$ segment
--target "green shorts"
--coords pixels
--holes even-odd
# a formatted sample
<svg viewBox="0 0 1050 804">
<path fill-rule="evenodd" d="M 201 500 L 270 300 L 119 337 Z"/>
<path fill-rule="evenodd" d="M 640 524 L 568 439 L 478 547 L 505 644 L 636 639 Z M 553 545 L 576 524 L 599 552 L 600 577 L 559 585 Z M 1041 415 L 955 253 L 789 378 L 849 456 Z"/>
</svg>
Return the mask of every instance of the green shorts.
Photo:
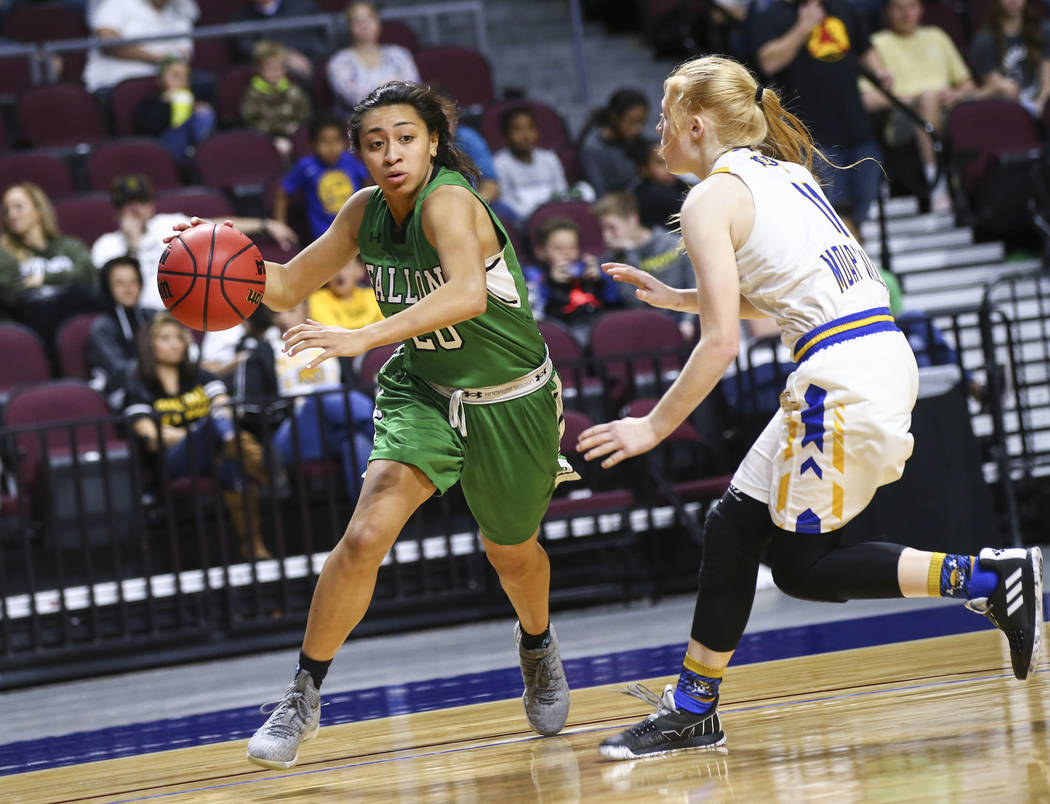
<svg viewBox="0 0 1050 804">
<path fill-rule="evenodd" d="M 464 406 L 467 437 L 449 424 L 449 399 L 405 369 L 400 351 L 385 364 L 377 376 L 374 447 L 369 460 L 384 459 L 412 465 L 424 472 L 442 494 L 459 480 L 469 508 L 485 537 L 498 544 L 511 545 L 526 541 L 537 531 L 557 483 L 578 477 L 559 452 L 563 424 L 560 380 L 555 372 L 544 386 L 525 396 L 492 404 Z"/>
</svg>

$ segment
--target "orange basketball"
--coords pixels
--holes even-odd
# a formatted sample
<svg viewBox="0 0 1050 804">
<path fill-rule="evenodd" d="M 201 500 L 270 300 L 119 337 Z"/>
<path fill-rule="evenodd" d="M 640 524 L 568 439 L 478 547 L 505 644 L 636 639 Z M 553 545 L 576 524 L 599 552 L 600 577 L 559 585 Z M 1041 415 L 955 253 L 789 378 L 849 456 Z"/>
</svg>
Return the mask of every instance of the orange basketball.
<svg viewBox="0 0 1050 804">
<path fill-rule="evenodd" d="M 158 289 L 166 307 L 178 321 L 193 329 L 209 331 L 226 330 L 240 323 L 254 312 L 262 300 L 266 278 L 264 261 L 257 247 L 246 235 L 227 225 L 199 224 L 184 231 L 169 243 L 160 260 L 158 268 Z"/>
</svg>

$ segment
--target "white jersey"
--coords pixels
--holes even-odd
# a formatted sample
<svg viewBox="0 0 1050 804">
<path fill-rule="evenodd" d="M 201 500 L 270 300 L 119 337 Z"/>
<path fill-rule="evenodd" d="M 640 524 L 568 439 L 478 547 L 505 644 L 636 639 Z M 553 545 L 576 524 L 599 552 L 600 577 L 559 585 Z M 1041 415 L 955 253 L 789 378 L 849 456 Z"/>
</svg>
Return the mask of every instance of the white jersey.
<svg viewBox="0 0 1050 804">
<path fill-rule="evenodd" d="M 741 179 L 751 192 L 755 208 L 754 225 L 746 242 L 735 252 L 741 293 L 757 310 L 777 321 L 785 345 L 794 350 L 803 336 L 836 319 L 882 309 L 888 317 L 889 294 L 877 268 L 836 213 L 810 172 L 796 163 L 778 161 L 747 148 L 737 148 L 717 158 L 712 173 L 730 173 Z"/>
</svg>

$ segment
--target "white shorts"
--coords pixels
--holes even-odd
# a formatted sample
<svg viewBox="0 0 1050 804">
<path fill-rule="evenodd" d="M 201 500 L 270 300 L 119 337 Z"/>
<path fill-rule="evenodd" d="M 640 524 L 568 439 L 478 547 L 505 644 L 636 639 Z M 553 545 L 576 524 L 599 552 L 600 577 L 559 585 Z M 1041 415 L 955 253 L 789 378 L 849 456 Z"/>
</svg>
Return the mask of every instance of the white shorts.
<svg viewBox="0 0 1050 804">
<path fill-rule="evenodd" d="M 913 448 L 913 438 L 909 431 L 918 388 L 918 372 L 913 353 L 904 335 L 897 331 L 877 332 L 827 347 L 803 361 L 787 379 L 780 408 L 749 451 L 734 476 L 731 484 L 746 494 L 768 505 L 772 521 L 781 529 L 803 533 L 829 532 L 841 527 L 866 508 L 878 487 L 899 479 Z"/>
</svg>

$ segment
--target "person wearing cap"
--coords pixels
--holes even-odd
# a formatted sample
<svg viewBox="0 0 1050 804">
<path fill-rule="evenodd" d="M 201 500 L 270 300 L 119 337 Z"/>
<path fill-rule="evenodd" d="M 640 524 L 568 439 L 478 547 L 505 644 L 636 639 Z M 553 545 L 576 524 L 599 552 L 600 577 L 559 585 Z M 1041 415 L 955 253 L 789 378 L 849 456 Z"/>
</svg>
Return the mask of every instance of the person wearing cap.
<svg viewBox="0 0 1050 804">
<path fill-rule="evenodd" d="M 140 303 L 145 309 L 159 310 L 164 309 L 156 281 L 158 263 L 166 245 L 162 239 L 171 232 L 173 225 L 186 221 L 190 215 L 181 213 L 157 214 L 152 185 L 148 178 L 140 174 L 123 174 L 114 178 L 110 188 L 111 200 L 117 213 L 118 229 L 99 237 L 92 246 L 91 259 L 95 266 L 100 268 L 114 257 L 129 255 L 136 258 L 140 266 L 143 285 Z M 285 250 L 298 243 L 298 237 L 288 226 L 270 218 L 238 218 L 231 219 L 235 227 L 246 234 L 266 233 Z"/>
</svg>

